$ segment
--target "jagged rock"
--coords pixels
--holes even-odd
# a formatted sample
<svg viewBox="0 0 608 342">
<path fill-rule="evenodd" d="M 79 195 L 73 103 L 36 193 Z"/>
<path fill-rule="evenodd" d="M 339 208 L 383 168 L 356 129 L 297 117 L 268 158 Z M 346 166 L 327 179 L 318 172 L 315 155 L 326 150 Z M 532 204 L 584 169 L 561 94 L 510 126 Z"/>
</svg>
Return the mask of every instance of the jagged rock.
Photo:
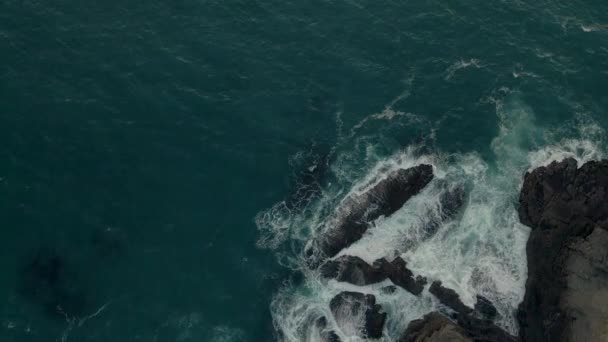
<svg viewBox="0 0 608 342">
<path fill-rule="evenodd" d="M 330 301 L 330 309 L 336 321 L 343 332 L 353 334 L 363 338 L 367 338 L 376 339 L 382 337 L 383 328 L 386 320 L 386 313 L 381 312 L 381 306 L 377 304 L 374 296 L 355 292 L 341 292 Z"/>
<path fill-rule="evenodd" d="M 486 319 L 492 320 L 496 317 L 497 313 L 497 311 L 495 307 L 489 300 L 482 296 L 478 295 L 477 296 L 477 301 L 474 307 L 474 310 L 482 317 Z"/>
<path fill-rule="evenodd" d="M 436 312 L 433 312 L 428 314 L 421 319 L 411 321 L 400 342 L 472 342 L 474 341 L 467 336 L 465 331 L 453 322 L 444 316 Z"/>
<path fill-rule="evenodd" d="M 514 342 L 519 341 L 518 337 L 513 336 L 494 324 L 491 320 L 481 319 L 468 314 L 458 314 L 456 317 L 457 324 L 466 331 L 466 334 L 476 342 Z"/>
<path fill-rule="evenodd" d="M 452 321 L 443 315 L 437 312 L 433 312 L 428 314 L 422 319 L 412 321 L 406 330 L 401 340 L 403 342 L 498 342 L 516 342 L 517 338 L 508 334 L 488 320 L 481 320 L 465 314 L 458 314 L 456 323 Z"/>
<path fill-rule="evenodd" d="M 420 294 L 424 288 L 426 281 L 422 276 L 414 277 L 413 273 L 408 269 L 405 261 L 399 257 L 390 262 L 383 258 L 375 261 L 373 265 L 369 265 L 363 260 L 357 257 L 351 256 L 342 256 L 337 259 L 326 262 L 320 269 L 321 274 L 327 278 L 331 278 L 356 285 L 362 286 L 377 283 L 389 279 L 395 284 L 416 295 Z"/>
<path fill-rule="evenodd" d="M 330 260 L 321 266 L 320 271 L 322 277 L 336 279 L 337 281 L 346 282 L 356 285 L 362 286 L 380 282 L 388 277 L 382 273 L 380 269 L 370 265 L 360 258 L 355 256 L 348 256 L 344 255 L 334 260 Z"/>
<path fill-rule="evenodd" d="M 419 193 L 433 178 L 433 171 L 432 166 L 423 164 L 415 167 L 393 171 L 387 177 L 376 184 L 369 190 L 359 195 L 354 195 L 344 200 L 343 205 L 337 209 L 336 213 L 327 224 L 332 226 L 326 233 L 318 237 L 307 247 L 306 253 L 310 267 L 317 267 L 324 258 L 335 256 L 338 252 L 360 239 L 370 226 L 371 222 L 382 216 L 388 217 L 403 206 L 411 197 Z"/>
<path fill-rule="evenodd" d="M 528 276 L 525 296 L 518 313 L 521 338 L 526 341 L 574 341 L 586 336 L 597 341 L 607 338 L 608 317 L 604 308 L 608 307 L 608 297 L 606 293 L 608 282 L 604 273 L 606 260 L 599 256 L 605 255 L 608 245 L 597 242 L 604 239 L 608 216 L 608 161 L 589 162 L 577 169 L 577 162 L 571 158 L 535 170 L 526 174 L 520 196 L 519 216 L 522 223 L 532 228 L 526 248 L 528 263 Z"/>
<path fill-rule="evenodd" d="M 428 291 L 435 296 L 442 304 L 450 308 L 456 312 L 462 314 L 471 314 L 473 311 L 473 309 L 467 306 L 461 301 L 459 296 L 454 290 L 444 287 L 440 281 L 434 281 Z"/>
</svg>

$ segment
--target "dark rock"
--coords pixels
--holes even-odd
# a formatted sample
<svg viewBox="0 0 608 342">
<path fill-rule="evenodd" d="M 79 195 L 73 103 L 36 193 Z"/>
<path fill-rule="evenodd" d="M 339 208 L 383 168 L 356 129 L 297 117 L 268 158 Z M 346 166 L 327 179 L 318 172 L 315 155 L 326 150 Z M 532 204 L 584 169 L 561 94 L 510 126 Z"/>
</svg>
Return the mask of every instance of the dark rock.
<svg viewBox="0 0 608 342">
<path fill-rule="evenodd" d="M 382 273 L 380 269 L 370 265 L 360 258 L 353 256 L 342 256 L 334 260 L 330 260 L 321 266 L 320 270 L 322 277 L 336 279 L 337 281 L 346 282 L 356 285 L 362 286 L 380 282 L 386 279 L 388 277 Z"/>
<path fill-rule="evenodd" d="M 412 321 L 406 330 L 401 340 L 403 342 L 448 342 L 513 342 L 518 341 L 516 337 L 510 335 L 498 327 L 488 320 L 481 320 L 466 314 L 458 314 L 456 323 L 439 313 L 434 312 L 426 315 L 423 319 Z"/>
<path fill-rule="evenodd" d="M 33 253 L 28 259 L 19 274 L 18 292 L 23 296 L 32 302 L 40 306 L 49 314 L 56 317 L 63 318 L 64 316 L 73 317 L 82 315 L 85 311 L 86 307 L 86 301 L 82 290 L 77 287 L 80 283 L 68 265 L 67 261 L 55 250 L 50 248 L 41 248 Z"/>
<path fill-rule="evenodd" d="M 522 223 L 532 228 L 526 248 L 528 264 L 528 274 L 525 297 L 519 308 L 518 316 L 521 338 L 526 341 L 571 341 L 576 336 L 607 336 L 604 331 L 589 331 L 593 327 L 599 326 L 608 327 L 608 320 L 605 315 L 594 311 L 595 304 L 606 303 L 608 283 L 600 270 L 605 266 L 593 256 L 605 255 L 607 246 L 595 244 L 589 237 L 604 235 L 599 229 L 606 229 L 608 216 L 608 161 L 586 163 L 578 170 L 576 160 L 568 159 L 535 169 L 526 174 L 520 196 L 519 216 Z M 574 252 L 583 248 L 585 253 Z M 579 268 L 571 265 L 588 265 Z M 590 303 L 589 298 L 594 298 L 595 303 Z"/>
<path fill-rule="evenodd" d="M 400 342 L 473 342 L 473 340 L 467 335 L 465 331 L 453 322 L 444 316 L 436 312 L 432 312 L 421 319 L 413 321 L 409 324 Z"/>
<path fill-rule="evenodd" d="M 494 324 L 491 320 L 477 318 L 472 315 L 464 314 L 458 314 L 456 320 L 458 325 L 465 330 L 467 335 L 472 338 L 473 341 L 478 342 L 515 342 L 520 340 L 518 338 L 509 334 L 499 327 Z"/>
<path fill-rule="evenodd" d="M 366 338 L 377 339 L 382 337 L 383 328 L 386 320 L 386 313 L 381 312 L 381 306 L 376 303 L 376 298 L 372 295 L 353 292 L 341 292 L 330 301 L 330 309 L 336 321 L 345 333 L 352 333 L 362 338 Z M 362 326 L 361 331 L 346 331 L 356 320 L 361 320 Z"/>
<path fill-rule="evenodd" d="M 327 261 L 320 269 L 321 275 L 325 277 L 361 286 L 377 283 L 389 279 L 395 284 L 416 295 L 421 293 L 427 280 L 419 276 L 415 278 L 412 272 L 408 269 L 405 261 L 399 257 L 390 262 L 383 258 L 375 261 L 373 265 L 369 265 L 363 260 L 357 257 L 351 256 L 342 256 L 334 260 Z"/>
<path fill-rule="evenodd" d="M 423 277 L 419 276 L 414 277 L 413 273 L 407 268 L 407 264 L 401 257 L 397 257 L 391 262 L 389 262 L 383 258 L 374 262 L 374 267 L 380 270 L 384 274 L 396 285 L 401 287 L 415 295 L 419 295 L 423 290 L 427 280 Z"/>
<path fill-rule="evenodd" d="M 571 244 L 568 253 L 565 269 L 567 276 L 568 289 L 563 294 L 560 300 L 560 305 L 573 319 L 567 333 L 570 341 L 608 341 L 608 231 L 597 227 L 587 238 L 580 238 Z"/>
<path fill-rule="evenodd" d="M 324 258 L 335 256 L 340 251 L 360 239 L 370 226 L 372 222 L 381 216 L 388 217 L 403 206 L 411 197 L 419 193 L 433 178 L 433 170 L 431 165 L 419 165 L 408 169 L 401 169 L 390 173 L 387 177 L 376 184 L 371 189 L 360 195 L 350 197 L 344 200 L 344 204 L 337 210 L 335 215 L 327 224 L 332 226 L 327 232 L 311 242 L 306 252 L 311 267 L 317 267 Z"/>
<path fill-rule="evenodd" d="M 497 311 L 495 307 L 489 300 L 482 296 L 478 295 L 477 296 L 477 301 L 474 307 L 474 310 L 482 317 L 486 319 L 492 320 L 496 317 L 497 313 Z"/>
<path fill-rule="evenodd" d="M 434 281 L 431 285 L 429 292 L 435 296 L 442 304 L 450 308 L 456 312 L 462 314 L 471 314 L 474 310 L 462 303 L 458 294 L 453 290 L 442 286 L 442 283 L 439 281 Z"/>
<path fill-rule="evenodd" d="M 393 294 L 397 291 L 397 287 L 392 285 L 387 286 L 383 287 L 380 289 L 382 293 L 387 294 Z"/>
</svg>

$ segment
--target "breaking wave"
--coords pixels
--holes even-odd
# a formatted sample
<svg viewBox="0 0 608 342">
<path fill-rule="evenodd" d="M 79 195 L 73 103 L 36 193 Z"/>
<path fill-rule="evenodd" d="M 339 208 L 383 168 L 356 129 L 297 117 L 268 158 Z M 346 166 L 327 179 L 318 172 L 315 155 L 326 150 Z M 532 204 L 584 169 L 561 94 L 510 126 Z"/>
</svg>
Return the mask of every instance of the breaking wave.
<svg viewBox="0 0 608 342">
<path fill-rule="evenodd" d="M 402 256 L 414 274 L 426 277 L 430 281 L 439 280 L 457 292 L 465 304 L 473 306 L 477 295 L 481 295 L 493 302 L 498 311 L 497 324 L 515 335 L 518 330 L 515 315 L 517 307 L 523 298 L 527 271 L 525 247 L 530 230 L 519 222 L 516 205 L 525 172 L 553 161 L 571 157 L 582 163 L 603 157 L 604 131 L 582 115 L 574 126 L 567 122 L 567 129 L 560 127 L 549 130 L 537 126 L 533 110 L 512 95 L 502 100 L 495 100 L 499 131 L 492 141 L 489 156 L 474 151 L 463 153 L 449 153 L 436 150 L 430 152 L 425 143 L 408 146 L 396 153 L 383 155 L 370 137 L 358 137 L 348 145 L 353 147 L 350 151 L 339 148 L 320 186 L 318 195 L 300 207 L 294 207 L 283 201 L 257 215 L 256 222 L 260 232 L 259 246 L 275 250 L 282 264 L 303 274 L 302 280 L 285 283 L 271 303 L 273 321 L 280 341 L 320 341 L 321 328 L 314 324 L 320 317 L 326 317 L 329 325 L 342 340 L 356 341 L 355 332 L 363 322 L 355 317 L 349 322 L 335 322 L 329 308 L 329 302 L 338 293 L 349 290 L 373 294 L 388 316 L 382 341 L 397 341 L 411 321 L 439 308 L 439 302 L 426 290 L 417 297 L 402 289 L 389 293 L 385 289 L 390 280 L 363 287 L 320 278 L 318 271 L 308 269 L 302 252 L 305 243 L 325 229 L 323 223 L 345 198 L 352 194 L 363 192 L 391 171 L 424 163 L 433 166 L 435 178 L 422 192 L 408 201 L 399 211 L 387 218 L 379 218 L 362 238 L 338 254 L 357 256 L 370 263 L 379 258 Z M 458 215 L 445 218 L 442 214 L 442 197 L 457 188 L 465 189 L 465 202 Z"/>
</svg>

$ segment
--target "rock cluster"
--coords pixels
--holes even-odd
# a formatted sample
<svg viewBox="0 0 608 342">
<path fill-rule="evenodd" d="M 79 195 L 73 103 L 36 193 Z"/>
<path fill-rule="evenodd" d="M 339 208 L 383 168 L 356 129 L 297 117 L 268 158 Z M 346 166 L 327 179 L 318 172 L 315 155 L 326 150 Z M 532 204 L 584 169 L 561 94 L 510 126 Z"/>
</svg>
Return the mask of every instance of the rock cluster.
<svg viewBox="0 0 608 342">
<path fill-rule="evenodd" d="M 479 296 L 473 308 L 465 305 L 455 291 L 435 280 L 427 289 L 442 305 L 439 312 L 433 312 L 418 320 L 412 321 L 400 340 L 404 342 L 483 341 L 491 342 L 540 341 L 608 341 L 608 161 L 589 162 L 579 167 L 574 159 L 565 159 L 526 173 L 520 195 L 518 213 L 522 223 L 532 228 L 526 248 L 528 267 L 525 297 L 518 310 L 517 316 L 520 327 L 520 336 L 512 336 L 493 323 L 499 312 L 487 298 Z M 342 210 L 336 228 L 316 242 L 326 257 L 331 257 L 361 237 L 372 219 L 393 213 L 432 180 L 432 168 L 422 165 L 411 169 L 398 171 L 379 183 L 368 192 L 347 201 L 348 210 Z M 392 293 L 400 287 L 415 295 L 421 294 L 425 289 L 427 281 L 409 270 L 405 261 L 399 257 L 390 261 L 384 258 L 374 261 L 371 265 L 357 257 L 345 255 L 326 261 L 319 269 L 323 277 L 362 286 L 378 283 L 388 280 L 394 284 L 383 288 L 386 293 Z M 330 307 L 334 319 L 342 331 L 354 330 L 359 337 L 373 339 L 382 337 L 386 317 L 373 295 L 354 292 L 342 292 L 331 300 Z M 439 219 L 447 219 L 457 212 L 464 199 L 462 188 L 454 188 L 446 198 L 445 210 Z M 339 342 L 338 334 L 327 330 L 327 322 L 324 317 L 316 323 L 323 328 L 323 341 Z M 376 208 L 370 213 L 364 208 L 370 205 Z M 437 227 L 430 225 L 431 233 Z"/>
<path fill-rule="evenodd" d="M 320 269 L 321 275 L 327 278 L 332 278 L 342 282 L 347 282 L 356 285 L 362 286 L 381 282 L 387 279 L 389 279 L 396 285 L 416 295 L 420 294 L 423 290 L 426 283 L 426 279 L 420 276 L 414 277 L 413 273 L 408 269 L 405 261 L 399 257 L 390 262 L 384 258 L 377 260 L 371 265 L 368 264 L 363 260 L 357 257 L 344 255 L 334 260 L 327 261 Z"/>
</svg>

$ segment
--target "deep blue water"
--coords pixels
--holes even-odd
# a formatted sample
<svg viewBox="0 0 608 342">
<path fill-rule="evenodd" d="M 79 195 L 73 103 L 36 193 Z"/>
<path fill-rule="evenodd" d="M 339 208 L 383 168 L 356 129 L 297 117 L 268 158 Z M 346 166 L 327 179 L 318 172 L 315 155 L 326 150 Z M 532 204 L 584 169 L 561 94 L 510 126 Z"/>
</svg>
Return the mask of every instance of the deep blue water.
<svg viewBox="0 0 608 342">
<path fill-rule="evenodd" d="M 321 184 L 329 191 L 348 183 L 340 182 L 342 170 L 351 179 L 361 179 L 376 163 L 415 143 L 430 151 L 457 154 L 475 153 L 492 168 L 504 167 L 495 138 L 515 126 L 523 131 L 509 136 L 523 153 L 561 142 L 566 138 L 591 142 L 593 152 L 601 155 L 605 145 L 603 131 L 608 128 L 608 2 L 587 0 L 521 1 L 194 1 L 102 2 L 3 0 L 0 6 L 0 341 L 269 341 L 286 336 L 271 303 L 289 278 L 297 283 L 301 275 L 280 262 L 300 250 L 291 235 L 271 248 L 260 248 L 264 233 L 254 219 L 276 203 L 294 196 L 300 174 L 308 167 L 306 155 L 325 155 L 331 167 Z"/>
</svg>

